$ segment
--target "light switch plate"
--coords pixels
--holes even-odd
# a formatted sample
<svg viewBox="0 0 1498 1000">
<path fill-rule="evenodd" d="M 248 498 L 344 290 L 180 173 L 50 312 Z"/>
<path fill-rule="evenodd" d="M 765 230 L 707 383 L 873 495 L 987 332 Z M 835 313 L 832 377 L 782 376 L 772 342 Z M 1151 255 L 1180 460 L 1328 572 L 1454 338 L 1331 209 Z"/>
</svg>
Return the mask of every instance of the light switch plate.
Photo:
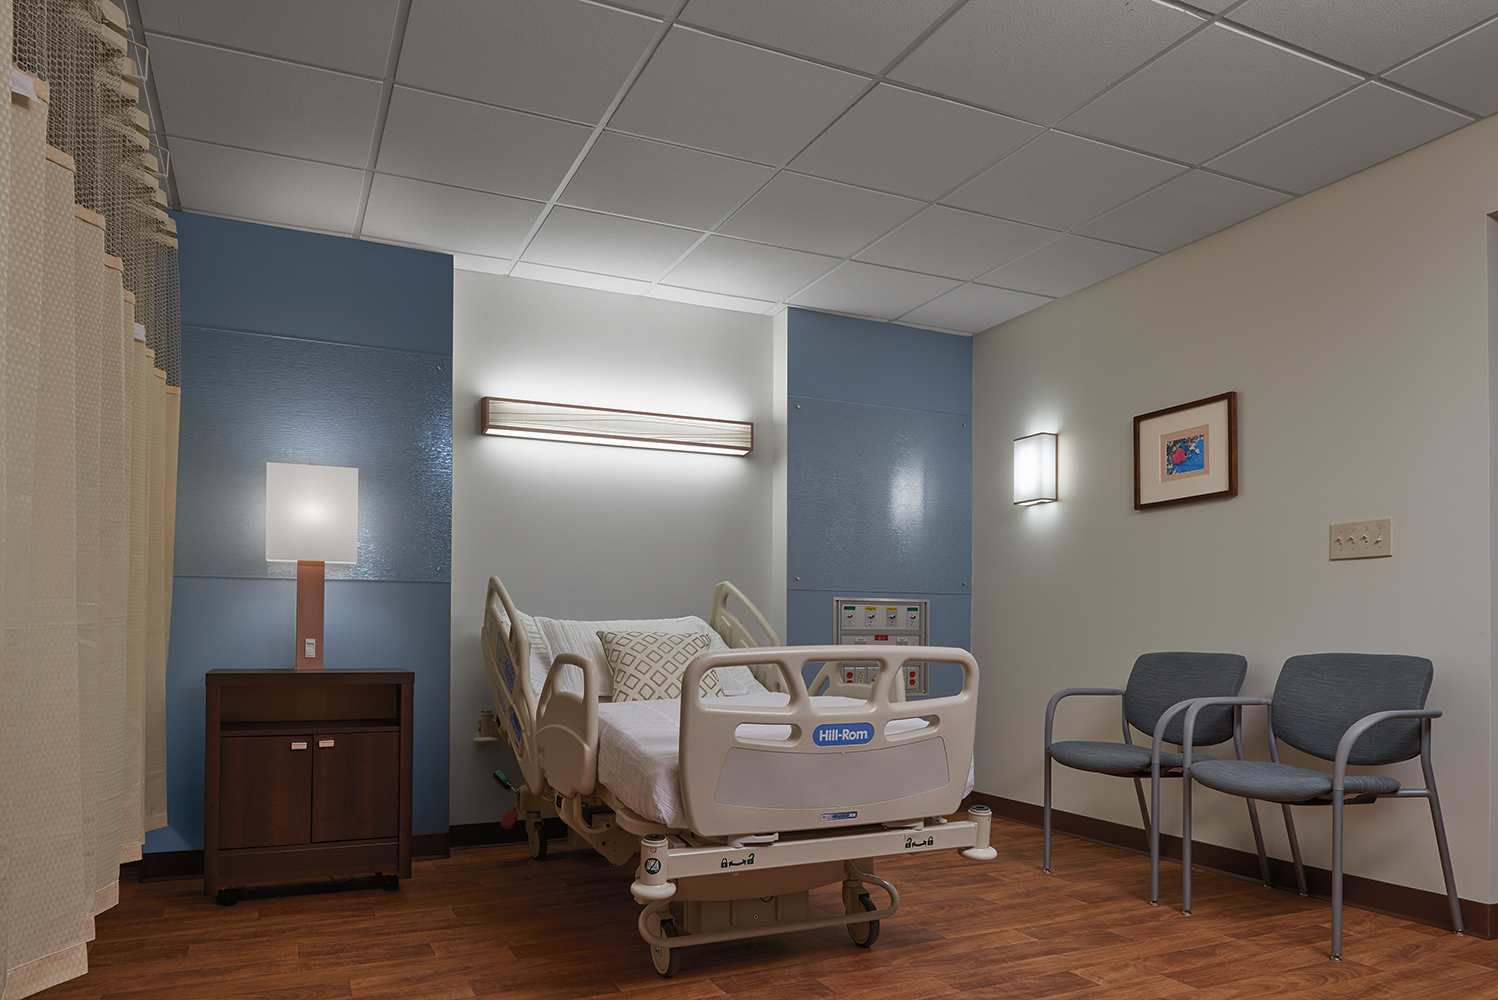
<svg viewBox="0 0 1498 1000">
<path fill-rule="evenodd" d="M 1329 533 L 1329 559 L 1334 560 L 1385 557 L 1392 555 L 1392 518 L 1379 519 L 1332 524 Z"/>
</svg>

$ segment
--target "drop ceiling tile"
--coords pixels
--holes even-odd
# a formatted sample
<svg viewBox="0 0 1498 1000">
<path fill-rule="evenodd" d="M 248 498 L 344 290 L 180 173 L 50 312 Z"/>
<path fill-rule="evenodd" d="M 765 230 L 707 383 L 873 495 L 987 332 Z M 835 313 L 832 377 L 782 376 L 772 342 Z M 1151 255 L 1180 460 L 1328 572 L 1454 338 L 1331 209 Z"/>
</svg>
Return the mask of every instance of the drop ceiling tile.
<svg viewBox="0 0 1498 1000">
<path fill-rule="evenodd" d="M 841 257 L 849 255 L 923 208 L 920 202 L 788 172 L 779 173 L 720 229 L 722 233 L 755 241 Z"/>
<path fill-rule="evenodd" d="M 955 287 L 959 283 L 952 280 L 851 261 L 845 263 L 790 299 L 791 304 L 870 318 L 890 320 Z"/>
<path fill-rule="evenodd" d="M 1033 250 L 1059 236 L 1054 231 L 940 206 L 932 206 L 859 254 L 859 260 L 954 278 L 968 280 Z"/>
<path fill-rule="evenodd" d="M 900 317 L 901 322 L 907 324 L 927 324 L 970 334 L 978 333 L 1050 302 L 1052 298 L 974 284 L 969 284 L 954 290 Z"/>
<path fill-rule="evenodd" d="M 398 0 L 319 0 L 315 4 L 299 0 L 239 0 L 233 3 L 206 3 L 201 0 L 138 0 L 142 23 L 149 32 L 172 34 L 285 59 L 373 77 L 383 77 L 393 39 Z"/>
<path fill-rule="evenodd" d="M 1423 55 L 1398 69 L 1385 74 L 1385 78 L 1482 116 L 1498 113 L 1498 73 L 1493 68 L 1498 65 L 1498 21 L 1491 21 Z"/>
<path fill-rule="evenodd" d="M 972 0 L 890 73 L 891 78 L 1043 124 L 1051 124 L 1086 102 L 1089 98 L 1202 23 L 1202 18 L 1154 0 L 1102 3 L 1085 0 Z"/>
<path fill-rule="evenodd" d="M 980 283 L 1060 298 L 1158 256 L 1152 252 L 1072 235 L 1067 235 L 982 277 Z"/>
<path fill-rule="evenodd" d="M 673 26 L 611 121 L 611 128 L 766 163 L 783 163 L 835 118 L 868 82 L 864 78 L 759 48 Z"/>
<path fill-rule="evenodd" d="M 594 124 L 601 117 L 661 25 L 656 19 L 577 0 L 484 0 L 414 0 L 406 30 L 397 77 L 403 83 L 473 100 Z"/>
<path fill-rule="evenodd" d="M 156 36 L 147 36 L 152 55 L 150 67 L 162 108 L 166 132 L 175 136 L 360 168 L 367 165 L 381 89 L 380 82 Z"/>
<path fill-rule="evenodd" d="M 1164 253 L 1228 227 L 1289 200 L 1289 196 L 1250 184 L 1194 169 L 1078 230 L 1078 234 Z"/>
<path fill-rule="evenodd" d="M 373 179 L 363 229 L 365 235 L 384 240 L 482 256 L 512 258 L 544 206 L 537 202 L 378 174 Z"/>
<path fill-rule="evenodd" d="M 1277 188 L 1304 193 L 1347 176 L 1470 123 L 1472 119 L 1371 81 L 1265 134 L 1209 163 L 1213 169 Z"/>
<path fill-rule="evenodd" d="M 943 203 L 1059 230 L 1072 229 L 1187 169 L 1177 164 L 1062 132 L 1048 131 L 944 199 Z"/>
<path fill-rule="evenodd" d="M 1230 20 L 1371 73 L 1385 69 L 1498 14 L 1498 0 L 1443 0 L 1439 3 L 1412 3 L 1408 0 L 1248 0 L 1229 14 Z"/>
<path fill-rule="evenodd" d="M 651 282 L 542 265 L 522 261 L 515 264 L 510 275 L 520 278 L 629 294 L 642 295 L 651 287 Z"/>
<path fill-rule="evenodd" d="M 364 171 L 171 138 L 172 168 L 183 210 L 350 235 L 356 222 Z"/>
<path fill-rule="evenodd" d="M 662 280 L 672 285 L 771 301 L 780 301 L 829 271 L 840 262 L 836 258 L 712 235 Z"/>
<path fill-rule="evenodd" d="M 701 229 L 712 228 L 761 185 L 771 173 L 770 167 L 615 133 L 602 134 L 563 193 L 561 201 L 569 205 Z"/>
<path fill-rule="evenodd" d="M 1359 77 L 1217 23 L 1189 39 L 1065 120 L 1066 129 L 1190 163 L 1199 163 L 1356 84 Z"/>
<path fill-rule="evenodd" d="M 1040 133 L 1036 125 L 882 83 L 857 103 L 792 162 L 795 169 L 825 177 L 930 200 L 942 194 L 967 177 Z"/>
<path fill-rule="evenodd" d="M 646 294 L 649 297 L 710 307 L 764 315 L 774 306 L 773 302 L 745 298 L 659 284 Z"/>
<path fill-rule="evenodd" d="M 702 234 L 687 230 L 560 207 L 555 207 L 523 255 L 525 261 L 645 281 L 656 281 Z"/>
<path fill-rule="evenodd" d="M 396 86 L 393 92 L 376 168 L 382 172 L 524 198 L 547 200 L 553 195 L 592 132 L 584 126 Z"/>
<path fill-rule="evenodd" d="M 464 270 L 503 275 L 509 275 L 512 265 L 512 261 L 505 259 L 458 253 L 453 253 L 453 266 L 455 270 Z"/>
<path fill-rule="evenodd" d="M 680 17 L 683 21 L 749 41 L 871 73 L 880 71 L 951 5 L 951 0 L 826 0 L 775 0 L 750 4 L 740 0 L 691 0 Z"/>
</svg>

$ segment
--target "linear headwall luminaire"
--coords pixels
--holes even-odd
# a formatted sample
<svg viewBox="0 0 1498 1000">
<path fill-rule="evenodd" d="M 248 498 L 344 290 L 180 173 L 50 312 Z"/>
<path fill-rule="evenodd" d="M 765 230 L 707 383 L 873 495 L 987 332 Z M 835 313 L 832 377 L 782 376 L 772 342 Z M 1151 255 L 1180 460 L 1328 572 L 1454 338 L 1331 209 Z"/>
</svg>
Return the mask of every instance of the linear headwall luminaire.
<svg viewBox="0 0 1498 1000">
<path fill-rule="evenodd" d="M 481 433 L 487 435 L 651 449 L 743 456 L 753 451 L 753 426 L 751 422 L 611 409 L 496 397 L 481 398 Z"/>
<path fill-rule="evenodd" d="M 1014 440 L 1014 504 L 1028 506 L 1057 501 L 1057 435 L 1053 433 L 1037 433 Z"/>
</svg>

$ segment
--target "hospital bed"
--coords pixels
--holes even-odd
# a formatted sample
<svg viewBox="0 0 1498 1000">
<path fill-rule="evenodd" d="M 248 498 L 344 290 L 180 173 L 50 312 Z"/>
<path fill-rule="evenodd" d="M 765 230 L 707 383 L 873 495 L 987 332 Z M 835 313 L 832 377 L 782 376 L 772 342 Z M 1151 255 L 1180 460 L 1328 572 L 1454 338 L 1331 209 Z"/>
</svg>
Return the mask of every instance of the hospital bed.
<svg viewBox="0 0 1498 1000">
<path fill-rule="evenodd" d="M 875 857 L 954 849 L 975 860 L 991 859 L 989 810 L 975 805 L 962 820 L 946 820 L 969 791 L 979 672 L 970 652 L 943 647 L 859 647 L 859 660 L 879 665 L 871 683 L 850 684 L 838 664 L 846 646 L 783 647 L 761 612 L 731 583 L 717 585 L 708 622 L 698 618 L 585 622 L 533 618 L 518 611 L 500 579 L 489 580 L 481 644 L 501 732 L 519 763 L 526 783 L 514 790 L 534 858 L 545 858 L 545 819 L 558 815 L 575 837 L 620 866 L 639 854 L 632 896 L 644 907 L 636 923 L 658 973 L 673 976 L 683 947 L 843 924 L 856 944 L 868 947 L 899 904 L 898 890 L 874 872 Z M 709 637 L 710 649 L 686 666 L 679 700 L 609 702 L 612 681 L 598 631 L 695 632 Z M 906 703 L 903 668 L 906 662 L 954 663 L 961 669 L 962 689 L 954 695 Z M 812 916 L 808 890 L 841 882 L 844 913 Z M 725 695 L 705 698 L 699 688 L 706 672 L 714 671 Z M 731 597 L 771 644 L 763 647 L 728 603 Z M 824 663 L 808 690 L 801 670 L 807 663 Z M 882 889 L 888 904 L 876 906 L 867 886 Z"/>
</svg>

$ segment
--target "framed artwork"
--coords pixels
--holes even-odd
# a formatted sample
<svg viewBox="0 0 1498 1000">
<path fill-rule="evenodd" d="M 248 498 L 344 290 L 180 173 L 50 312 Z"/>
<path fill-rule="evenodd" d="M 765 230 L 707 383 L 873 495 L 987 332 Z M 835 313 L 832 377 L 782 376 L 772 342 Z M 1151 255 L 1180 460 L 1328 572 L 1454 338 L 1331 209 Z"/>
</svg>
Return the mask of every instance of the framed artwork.
<svg viewBox="0 0 1498 1000">
<path fill-rule="evenodd" d="M 1236 391 L 1218 395 L 1134 417 L 1135 510 L 1200 499 L 1238 495 Z"/>
</svg>

